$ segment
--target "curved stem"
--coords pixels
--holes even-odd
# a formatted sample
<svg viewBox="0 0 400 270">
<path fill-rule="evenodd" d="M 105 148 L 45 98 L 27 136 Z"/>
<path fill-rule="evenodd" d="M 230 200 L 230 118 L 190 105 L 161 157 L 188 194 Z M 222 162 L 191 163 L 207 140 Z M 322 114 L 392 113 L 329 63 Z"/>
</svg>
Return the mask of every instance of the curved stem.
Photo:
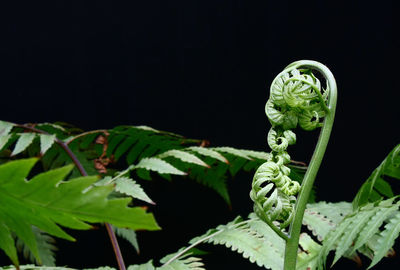
<svg viewBox="0 0 400 270">
<path fill-rule="evenodd" d="M 290 227 L 289 234 L 289 239 L 286 243 L 285 253 L 284 268 L 286 270 L 296 270 L 296 264 L 299 241 L 299 239 L 304 213 L 315 178 L 321 163 L 328 143 L 334 120 L 337 96 L 337 86 L 333 75 L 327 67 L 316 61 L 302 60 L 294 63 L 289 66 L 290 68 L 307 67 L 318 71 L 326 78 L 329 89 L 328 110 L 325 117 L 324 124 L 321 130 L 319 138 L 314 152 L 307 171 L 305 175 L 295 208 L 294 218 Z"/>
<path fill-rule="evenodd" d="M 98 130 L 94 130 L 81 133 L 69 139 L 65 142 L 68 145 L 69 144 L 73 141 L 81 137 L 86 136 L 90 134 L 99 133 L 105 133 L 108 131 L 104 129 L 100 129 Z"/>
<path fill-rule="evenodd" d="M 112 224 L 106 223 L 106 228 L 112 244 L 113 248 L 118 264 L 120 270 L 124 270 L 126 269 L 120 248 L 114 232 L 111 225 Z M 68 146 L 65 142 L 57 138 L 55 138 L 55 142 L 63 148 L 63 149 L 68 155 L 76 166 L 82 176 L 88 176 L 87 172 L 86 171 L 76 156 Z M 51 135 L 49 133 L 39 129 L 26 125 L 16 124 L 16 126 L 38 133 L 42 134 Z"/>
<path fill-rule="evenodd" d="M 286 234 L 281 231 L 282 230 L 273 224 L 273 223 L 265 213 L 262 208 L 260 204 L 256 202 L 255 201 L 255 206 L 259 209 L 258 211 L 262 214 L 264 218 L 263 221 L 268 224 L 269 227 L 275 232 L 283 239 L 288 242 L 289 238 Z"/>
</svg>

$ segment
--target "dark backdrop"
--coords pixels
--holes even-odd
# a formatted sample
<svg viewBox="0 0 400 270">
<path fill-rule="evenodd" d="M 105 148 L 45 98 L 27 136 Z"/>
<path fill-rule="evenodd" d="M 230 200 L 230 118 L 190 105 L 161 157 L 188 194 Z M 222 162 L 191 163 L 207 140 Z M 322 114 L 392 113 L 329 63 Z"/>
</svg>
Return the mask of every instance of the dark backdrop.
<svg viewBox="0 0 400 270">
<path fill-rule="evenodd" d="M 196 138 L 208 139 L 214 147 L 226 145 L 257 150 L 267 150 L 266 134 L 270 126 L 264 112 L 264 106 L 269 94 L 269 85 L 276 74 L 292 61 L 303 59 L 316 60 L 328 65 L 338 81 L 339 93 L 336 121 L 329 146 L 316 182 L 318 198 L 330 201 L 351 200 L 362 183 L 399 140 L 398 125 L 399 108 L 398 73 L 396 66 L 399 46 L 397 29 L 394 25 L 394 1 L 383 0 L 372 4 L 364 1 L 350 1 L 343 5 L 333 1 L 312 1 L 292 3 L 288 1 L 191 1 L 184 1 L 75 1 L 21 1 L 18 6 L 1 8 L 4 13 L 1 34 L 1 94 L 0 119 L 19 123 L 65 121 L 87 129 L 109 128 L 121 124 L 146 125 Z M 233 204 L 231 211 L 218 196 L 207 189 L 177 178 L 171 184 L 159 179 L 147 187 L 150 194 L 158 204 L 152 209 L 164 231 L 138 234 L 143 253 L 139 256 L 123 242 L 124 254 L 128 263 L 145 262 L 175 251 L 193 236 L 203 233 L 206 229 L 228 221 L 238 214 L 244 215 L 250 211 L 251 205 L 248 195 L 251 175 L 243 173 L 230 183 Z M 103 229 L 80 234 L 78 243 L 59 242 L 58 264 L 75 267 L 107 265 L 115 265 L 111 248 Z M 222 248 L 216 248 L 214 254 L 205 257 L 210 269 L 258 269 L 239 256 Z M 309 161 L 317 137 L 316 133 L 301 133 L 296 146 L 289 150 L 295 160 Z M 353 264 L 342 262 L 335 267 L 340 269 Z M 388 267 L 395 259 L 381 265 Z"/>
</svg>

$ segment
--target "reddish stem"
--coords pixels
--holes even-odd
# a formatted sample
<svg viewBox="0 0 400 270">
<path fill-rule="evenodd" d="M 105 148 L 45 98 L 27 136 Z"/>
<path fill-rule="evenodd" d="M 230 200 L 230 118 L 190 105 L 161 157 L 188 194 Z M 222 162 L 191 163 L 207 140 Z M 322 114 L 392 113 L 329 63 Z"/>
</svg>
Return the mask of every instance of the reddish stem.
<svg viewBox="0 0 400 270">
<path fill-rule="evenodd" d="M 113 248 L 118 264 L 120 270 L 126 270 L 125 264 L 122 255 L 116 236 L 112 228 L 111 224 L 107 223 L 105 223 L 108 234 L 113 247 Z M 88 176 L 87 172 L 86 171 L 82 165 L 79 160 L 66 143 L 61 140 L 57 138 L 55 138 L 55 142 L 63 148 L 63 149 L 68 155 L 76 166 L 82 176 Z M 49 133 L 31 126 L 26 125 L 16 124 L 17 127 L 23 128 L 34 132 L 43 134 L 50 135 Z"/>
</svg>

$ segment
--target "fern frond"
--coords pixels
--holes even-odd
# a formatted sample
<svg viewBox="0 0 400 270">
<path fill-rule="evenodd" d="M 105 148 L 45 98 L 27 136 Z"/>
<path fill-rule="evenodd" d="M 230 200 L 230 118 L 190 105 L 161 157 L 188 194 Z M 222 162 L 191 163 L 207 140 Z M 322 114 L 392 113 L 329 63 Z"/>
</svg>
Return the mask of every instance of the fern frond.
<svg viewBox="0 0 400 270">
<path fill-rule="evenodd" d="M 364 248 L 371 245 L 370 241 L 379 232 L 379 228 L 387 218 L 391 216 L 398 211 L 400 203 L 393 203 L 393 199 L 389 199 L 381 202 L 376 205 L 370 203 L 362 207 L 357 211 L 347 215 L 336 227 L 336 228 L 327 234 L 323 242 L 323 246 L 320 253 L 320 259 L 319 267 L 322 269 L 326 258 L 329 252 L 334 249 L 336 250 L 334 259 L 332 264 L 336 263 L 342 256 L 351 256 L 357 249 L 363 253 L 367 250 Z M 394 239 L 399 235 L 397 234 L 385 242 L 384 250 L 384 254 L 386 254 L 393 244 Z M 374 253 L 374 264 L 384 256 L 378 253 L 378 259 L 375 259 L 376 255 Z M 370 246 L 371 250 L 375 250 L 375 247 Z"/>
<path fill-rule="evenodd" d="M 371 218 L 376 212 L 376 209 L 372 209 L 368 211 L 363 211 L 359 212 L 355 218 L 351 218 L 348 227 L 344 232 L 342 236 L 338 240 L 335 255 L 332 265 L 336 263 L 346 252 L 347 250 L 351 248 L 355 238 L 357 237 L 359 232 Z"/>
<path fill-rule="evenodd" d="M 269 238 L 270 235 L 263 235 L 259 234 L 260 230 L 268 230 L 272 235 L 275 234 L 268 226 L 258 219 L 256 219 L 244 222 L 239 217 L 226 225 L 219 225 L 216 229 L 208 231 L 205 235 L 193 239 L 188 243 L 194 243 L 200 239 L 205 238 L 208 236 L 213 236 L 205 241 L 217 245 L 223 245 L 241 254 L 251 262 L 269 269 L 281 269 L 283 264 L 283 252 L 281 238 L 278 242 L 274 242 L 274 240 L 279 238 L 278 236 Z M 254 222 L 254 230 L 250 224 Z M 262 225 L 265 229 L 260 229 Z"/>
<path fill-rule="evenodd" d="M 335 228 L 336 224 L 332 222 L 332 221 L 320 214 L 306 209 L 304 213 L 303 224 L 304 225 L 311 231 L 313 235 L 317 237 L 319 241 L 322 241 L 325 237 L 331 230 Z"/>
<path fill-rule="evenodd" d="M 40 260 L 36 258 L 29 248 L 21 239 L 17 238 L 16 245 L 17 249 L 22 252 L 25 258 L 30 260 L 30 261 L 39 265 L 50 266 L 55 266 L 55 255 L 54 253 L 57 249 L 55 245 L 55 239 L 40 230 L 34 226 L 32 226 L 32 230 L 35 236 L 37 242 L 37 246 Z"/>
<path fill-rule="evenodd" d="M 137 126 L 120 126 L 113 129 L 84 132 L 65 124 L 59 125 L 45 123 L 43 124 L 34 124 L 35 128 L 45 131 L 61 140 L 65 141 L 80 161 L 89 175 L 95 175 L 106 172 L 106 167 L 110 167 L 124 156 L 127 165 L 133 165 L 137 162 L 136 173 L 138 178 L 150 180 L 151 176 L 149 170 L 156 171 L 163 177 L 168 179 L 170 174 L 187 175 L 198 182 L 213 189 L 230 205 L 230 201 L 226 181 L 230 175 L 235 176 L 240 170 L 253 171 L 268 159 L 269 154 L 265 152 L 231 148 L 232 147 L 217 147 L 213 148 L 196 146 L 201 144 L 203 140 L 188 139 L 176 134 L 157 130 L 149 127 Z M 44 170 L 55 169 L 72 163 L 70 158 L 61 147 L 54 144 L 50 145 L 51 141 L 50 137 L 41 136 L 40 145 L 36 140 L 26 149 L 27 156 L 39 156 L 41 152 L 45 153 L 41 160 Z M 24 130 L 19 127 L 15 127 L 12 123 L 2 122 L 4 133 L 0 138 L 0 146 L 5 140 L 4 148 L 10 147 Z M 290 176 L 301 182 L 305 170 L 292 169 Z M 79 177 L 79 171 L 75 168 L 70 177 Z M 155 160 L 148 160 L 143 158 L 156 158 L 158 164 L 154 164 Z M 45 145 L 44 138 L 49 139 Z"/>
<path fill-rule="evenodd" d="M 386 219 L 392 215 L 393 213 L 397 213 L 398 205 L 392 205 L 394 206 L 384 207 L 380 208 L 378 207 L 373 210 L 374 212 L 371 218 L 368 222 L 365 227 L 363 227 L 359 234 L 352 250 L 354 251 L 355 250 L 359 248 L 368 242 L 375 234 L 379 232 L 379 229 Z"/>
<path fill-rule="evenodd" d="M 10 149 L 15 144 L 13 150 L 9 152 L 8 157 L 11 157 L 22 153 L 23 152 L 25 156 L 32 157 L 43 156 L 41 161 L 45 170 L 58 168 L 72 163 L 72 161 L 62 148 L 54 144 L 57 138 L 61 140 L 68 138 L 72 134 L 71 130 L 75 131 L 77 129 L 67 129 L 57 125 L 47 123 L 33 125 L 37 129 L 49 133 L 49 135 L 45 134 L 39 134 L 23 128 L 23 126 L 7 122 L 0 121 L 0 127 L 4 132 L 0 133 L 0 150 Z M 78 142 L 74 142 L 69 146 L 79 159 L 89 175 L 94 175 L 98 173 L 94 166 L 94 160 L 99 156 L 94 149 L 82 150 Z M 80 176 L 79 170 L 75 169 L 74 170 L 70 177 L 75 177 Z"/>
<path fill-rule="evenodd" d="M 351 203 L 345 202 L 341 202 L 333 203 L 321 201 L 317 203 L 307 204 L 307 210 L 309 213 L 312 212 L 317 213 L 327 218 L 336 224 L 340 222 L 345 216 L 353 212 Z"/>
<path fill-rule="evenodd" d="M 313 235 L 317 237 L 319 241 L 322 241 L 329 232 L 336 227 L 336 226 L 344 217 L 352 212 L 352 208 L 351 203 L 344 202 L 332 203 L 323 202 L 308 204 L 306 209 L 304 213 L 303 224 L 311 231 Z"/>
<path fill-rule="evenodd" d="M 156 130 L 152 128 L 147 128 L 131 126 L 119 126 L 107 131 L 109 133 L 107 155 L 109 156 L 113 155 L 116 160 L 124 156 L 126 157 L 126 161 L 128 164 L 132 164 L 143 158 L 148 157 L 173 149 L 180 149 L 191 145 L 200 144 L 202 140 L 187 139 L 179 135 L 167 132 Z"/>
<path fill-rule="evenodd" d="M 388 176 L 398 180 L 400 180 L 400 144 L 395 147 L 377 168 L 373 172 L 370 176 L 361 187 L 353 201 L 353 208 L 356 209 L 361 206 L 369 202 L 373 202 L 381 200 L 383 198 L 389 198 L 394 196 L 393 192 L 390 185 L 383 177 Z"/>
<path fill-rule="evenodd" d="M 117 236 L 118 236 L 126 240 L 127 241 L 134 247 L 138 254 L 140 253 L 139 245 L 137 240 L 137 236 L 135 231 L 131 229 L 121 228 L 113 226 L 112 227 L 113 229 Z"/>
<path fill-rule="evenodd" d="M 390 250 L 394 243 L 395 239 L 399 236 L 400 228 L 400 213 L 398 213 L 392 218 L 391 218 L 385 226 L 385 230 L 379 234 L 378 238 L 377 239 L 377 245 L 373 248 L 375 249 L 374 256 L 373 260 L 368 268 L 369 269 L 379 262 L 387 253 Z"/>
<path fill-rule="evenodd" d="M 205 270 L 205 268 L 203 268 L 204 264 L 202 263 L 200 258 L 195 257 L 191 256 L 190 252 L 182 255 L 177 258 L 171 262 L 167 264 L 166 264 L 175 254 L 176 253 L 172 254 L 166 256 L 159 261 L 164 264 L 163 266 L 155 268 L 158 270 Z"/>
</svg>

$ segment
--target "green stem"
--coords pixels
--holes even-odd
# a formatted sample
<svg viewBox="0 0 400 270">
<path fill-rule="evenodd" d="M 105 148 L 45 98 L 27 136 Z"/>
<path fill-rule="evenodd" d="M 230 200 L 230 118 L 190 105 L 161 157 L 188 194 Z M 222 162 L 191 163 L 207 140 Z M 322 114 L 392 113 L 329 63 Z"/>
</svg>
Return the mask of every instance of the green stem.
<svg viewBox="0 0 400 270">
<path fill-rule="evenodd" d="M 263 221 L 268 224 L 269 227 L 274 231 L 283 239 L 286 241 L 290 240 L 289 239 L 287 235 L 283 232 L 282 233 L 281 229 L 274 225 L 272 221 L 271 221 L 267 215 L 263 210 L 260 204 L 256 202 L 255 201 L 255 206 L 259 209 L 259 213 L 263 216 Z"/>
<path fill-rule="evenodd" d="M 301 60 L 303 61 L 298 61 L 290 65 L 290 68 L 307 67 L 318 71 L 326 78 L 329 89 L 328 111 L 325 117 L 324 124 L 321 130 L 319 138 L 314 152 L 307 171 L 305 175 L 295 209 L 294 218 L 290 227 L 289 234 L 289 238 L 286 243 L 284 265 L 284 270 L 296 270 L 296 264 L 299 241 L 299 239 L 304 213 L 315 178 L 321 163 L 328 143 L 334 120 L 337 96 L 337 89 L 334 77 L 330 70 L 319 62 L 307 60 Z"/>
</svg>

